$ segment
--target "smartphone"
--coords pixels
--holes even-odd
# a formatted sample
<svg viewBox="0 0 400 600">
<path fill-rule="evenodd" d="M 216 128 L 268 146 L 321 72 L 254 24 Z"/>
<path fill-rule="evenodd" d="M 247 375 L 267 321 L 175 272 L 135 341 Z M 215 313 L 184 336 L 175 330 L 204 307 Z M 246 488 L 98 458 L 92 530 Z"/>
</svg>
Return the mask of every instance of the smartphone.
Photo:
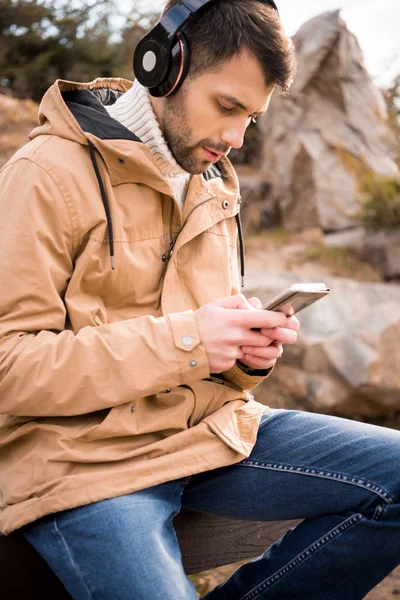
<svg viewBox="0 0 400 600">
<path fill-rule="evenodd" d="M 297 313 L 315 302 L 329 294 L 331 290 L 323 283 L 299 283 L 293 285 L 285 291 L 271 300 L 262 307 L 265 310 L 281 311 L 290 316 Z"/>
</svg>

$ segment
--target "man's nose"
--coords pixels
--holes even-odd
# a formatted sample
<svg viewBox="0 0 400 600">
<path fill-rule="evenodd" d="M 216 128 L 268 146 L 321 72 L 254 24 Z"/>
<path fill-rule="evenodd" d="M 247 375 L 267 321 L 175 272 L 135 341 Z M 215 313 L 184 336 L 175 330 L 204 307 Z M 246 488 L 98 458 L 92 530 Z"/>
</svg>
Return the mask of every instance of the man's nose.
<svg viewBox="0 0 400 600">
<path fill-rule="evenodd" d="M 224 129 L 221 135 L 221 141 L 225 144 L 230 146 L 231 148 L 238 149 L 242 147 L 244 140 L 244 135 L 247 128 L 247 123 L 245 126 L 239 125 L 232 126 L 228 128 Z"/>
</svg>

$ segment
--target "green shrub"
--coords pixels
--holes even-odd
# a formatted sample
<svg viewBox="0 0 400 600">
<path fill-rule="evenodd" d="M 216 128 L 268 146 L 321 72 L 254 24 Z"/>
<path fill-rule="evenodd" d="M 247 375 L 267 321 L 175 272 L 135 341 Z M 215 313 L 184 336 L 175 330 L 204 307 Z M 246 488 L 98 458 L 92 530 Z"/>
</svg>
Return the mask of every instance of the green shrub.
<svg viewBox="0 0 400 600">
<path fill-rule="evenodd" d="M 355 217 L 360 220 L 364 227 L 368 229 L 374 229 L 400 227 L 400 179 L 387 176 L 381 176 L 370 174 L 366 174 L 360 185 L 360 208 Z"/>
<path fill-rule="evenodd" d="M 364 227 L 368 229 L 375 229 L 396 227 L 400 226 L 400 179 L 388 176 L 380 176 L 374 173 L 362 157 L 356 156 L 339 145 L 335 149 L 342 165 L 349 172 L 356 182 L 358 193 L 359 210 L 352 216 L 359 220 Z"/>
</svg>

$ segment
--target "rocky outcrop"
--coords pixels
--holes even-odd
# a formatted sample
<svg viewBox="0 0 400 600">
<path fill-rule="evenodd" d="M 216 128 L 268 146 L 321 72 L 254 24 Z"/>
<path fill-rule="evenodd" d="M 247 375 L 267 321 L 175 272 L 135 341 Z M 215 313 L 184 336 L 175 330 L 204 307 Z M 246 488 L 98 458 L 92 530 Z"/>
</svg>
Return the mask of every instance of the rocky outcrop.
<svg viewBox="0 0 400 600">
<path fill-rule="evenodd" d="M 389 230 L 383 230 L 375 232 L 367 232 L 364 239 L 364 244 L 362 250 L 362 256 L 369 263 L 379 267 L 384 277 L 389 280 L 400 280 L 400 227 Z"/>
<path fill-rule="evenodd" d="M 332 11 L 314 18 L 302 26 L 294 38 L 298 61 L 298 70 L 288 98 L 275 93 L 266 116 L 259 122 L 265 137 L 261 167 L 263 185 L 269 189 L 260 212 L 271 212 L 273 206 L 277 207 L 285 227 L 293 231 L 316 226 L 326 231 L 342 230 L 355 225 L 354 215 L 359 208 L 358 199 L 360 182 L 366 174 L 400 176 L 395 160 L 398 151 L 394 135 L 389 126 L 386 104 L 381 91 L 375 86 L 364 65 L 362 54 L 356 38 L 347 28 L 338 11 Z"/>
<path fill-rule="evenodd" d="M 362 283 L 345 279 L 326 277 L 323 281 L 333 290 L 330 295 L 299 313 L 301 327 L 297 344 L 285 346 L 285 351 L 271 377 L 285 395 L 293 400 L 295 405 L 313 411 L 345 416 L 361 415 L 371 417 L 392 415 L 400 409 L 400 286 L 376 283 Z M 259 270 L 250 269 L 247 274 L 245 295 L 249 297 L 255 295 L 265 302 L 294 283 L 299 282 L 293 273 L 269 273 Z M 255 397 L 268 405 L 270 379 L 256 390 Z M 315 276 L 305 279 L 302 275 L 302 281 L 315 281 Z"/>
<path fill-rule="evenodd" d="M 379 270 L 385 280 L 400 280 L 400 227 L 388 229 L 382 229 L 378 231 L 367 231 L 360 227 L 327 235 L 324 236 L 324 243 L 329 247 L 345 247 L 354 249 L 359 257 L 369 264 L 379 268 Z"/>
</svg>

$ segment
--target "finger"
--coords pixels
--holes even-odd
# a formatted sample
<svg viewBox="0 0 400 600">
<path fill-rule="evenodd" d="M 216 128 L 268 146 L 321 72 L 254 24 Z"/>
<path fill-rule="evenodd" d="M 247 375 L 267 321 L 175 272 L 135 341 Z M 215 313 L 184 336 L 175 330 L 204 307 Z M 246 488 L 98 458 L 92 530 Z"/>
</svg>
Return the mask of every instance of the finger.
<svg viewBox="0 0 400 600">
<path fill-rule="evenodd" d="M 268 338 L 281 343 L 289 344 L 293 344 L 297 342 L 298 336 L 297 332 L 291 329 L 277 327 L 269 331 Z"/>
<path fill-rule="evenodd" d="M 265 339 L 265 344 L 263 344 L 264 346 L 271 345 L 269 344 L 274 343 L 275 339 L 273 337 L 264 335 L 261 330 L 260 334 L 261 333 Z"/>
<path fill-rule="evenodd" d="M 260 333 L 263 335 L 272 339 L 274 339 L 273 337 L 275 328 L 262 328 L 261 330 L 260 328 Z"/>
<path fill-rule="evenodd" d="M 252 346 L 242 346 L 241 349 L 246 359 L 258 358 L 266 360 L 271 360 L 280 358 L 283 352 L 283 348 L 281 344 L 272 345 L 265 348 L 261 348 Z"/>
<path fill-rule="evenodd" d="M 293 316 L 288 318 L 287 318 L 286 322 L 284 326 L 286 328 L 294 331 L 298 331 L 300 328 L 300 323 L 297 317 Z M 261 328 L 261 333 L 266 336 L 273 337 L 275 336 L 274 329 L 276 328 Z"/>
<path fill-rule="evenodd" d="M 286 323 L 285 326 L 286 328 L 291 329 L 297 331 L 300 329 L 300 323 L 297 317 L 296 316 L 292 316 L 288 318 Z"/>
<path fill-rule="evenodd" d="M 293 313 L 295 312 L 291 304 L 287 303 L 280 307 L 280 310 L 285 313 L 287 317 L 290 317 L 295 314 Z"/>
<path fill-rule="evenodd" d="M 208 304 L 213 306 L 217 306 L 228 309 L 251 309 L 252 307 L 247 300 L 247 298 L 242 294 L 236 294 L 236 295 L 220 298 L 214 300 L 208 303 Z"/>
<path fill-rule="evenodd" d="M 249 305 L 250 303 L 252 307 L 258 309 L 262 308 L 262 303 L 260 299 L 256 297 L 253 297 L 248 299 Z"/>
<path fill-rule="evenodd" d="M 236 343 L 242 346 L 252 346 L 260 348 L 264 348 L 268 347 L 275 342 L 275 338 L 271 339 L 271 337 L 262 335 L 259 331 L 251 330 L 243 332 L 243 330 L 238 330 L 237 332 L 231 340 L 232 343 Z"/>
<path fill-rule="evenodd" d="M 269 338 L 265 338 L 265 336 L 264 335 L 265 340 L 265 344 L 263 346 L 259 346 L 249 345 L 239 346 L 239 351 L 243 353 L 246 352 L 250 352 L 254 348 L 266 348 L 272 344 L 272 345 L 276 345 L 276 341 Z"/>
<path fill-rule="evenodd" d="M 272 368 L 276 363 L 278 361 L 275 359 L 270 361 L 266 361 L 263 359 L 261 359 L 253 357 L 248 357 L 248 359 L 242 361 L 244 364 L 251 368 L 260 370 L 260 369 L 264 370 Z"/>
<path fill-rule="evenodd" d="M 259 330 L 265 328 L 284 327 L 288 319 L 284 313 L 276 311 L 269 311 L 261 309 L 253 309 L 255 310 L 237 311 L 231 311 L 232 323 L 251 329 L 255 329 Z"/>
</svg>

